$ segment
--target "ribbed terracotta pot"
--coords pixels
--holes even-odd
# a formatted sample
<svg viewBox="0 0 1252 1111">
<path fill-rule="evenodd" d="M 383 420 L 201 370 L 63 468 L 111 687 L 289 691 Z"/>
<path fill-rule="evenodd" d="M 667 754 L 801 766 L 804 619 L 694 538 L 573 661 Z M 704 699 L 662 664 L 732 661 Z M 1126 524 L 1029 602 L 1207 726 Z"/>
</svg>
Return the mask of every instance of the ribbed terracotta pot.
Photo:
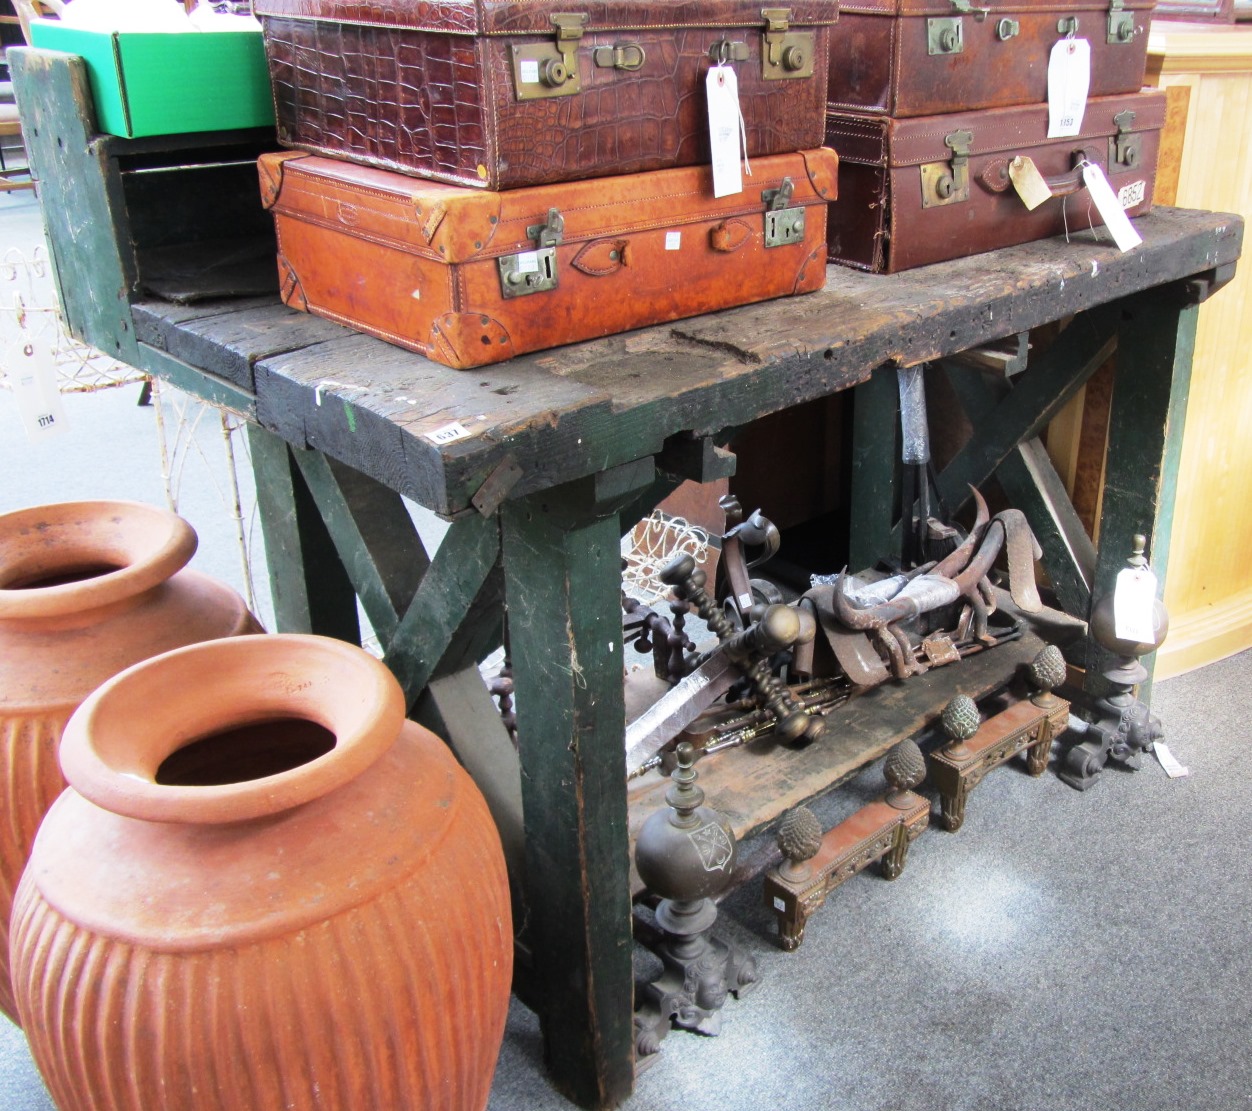
<svg viewBox="0 0 1252 1111">
<path fill-rule="evenodd" d="M 14 985 L 33 1056 L 60 1111 L 407 1111 L 484 1108 L 503 1032 L 511 983 L 512 937 L 507 878 L 498 834 L 477 787 L 436 736 L 405 718 L 402 691 L 384 665 L 356 647 L 323 637 L 276 635 L 219 641 L 178 650 L 130 668 L 88 697 L 66 728 L 60 756 L 70 787 L 53 806 L 41 829 L 16 897 L 12 926 Z"/>
<path fill-rule="evenodd" d="M 29 508 L 0 515 L 0 801 L 4 812 L 0 827 L 0 1009 L 17 1022 L 8 968 L 8 924 L 13 895 L 41 819 L 65 786 L 57 761 L 57 747 L 65 722 L 81 701 L 106 679 L 141 659 L 193 642 L 260 631 L 241 598 L 227 586 L 185 566 L 198 546 L 192 526 L 169 511 L 130 502 L 75 502 Z"/>
</svg>

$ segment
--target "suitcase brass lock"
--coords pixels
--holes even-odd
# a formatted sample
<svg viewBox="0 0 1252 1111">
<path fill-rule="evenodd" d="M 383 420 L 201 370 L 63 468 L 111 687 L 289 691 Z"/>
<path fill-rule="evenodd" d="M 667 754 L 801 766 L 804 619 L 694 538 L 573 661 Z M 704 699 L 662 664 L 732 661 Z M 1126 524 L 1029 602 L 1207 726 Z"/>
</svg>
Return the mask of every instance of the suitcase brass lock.
<svg viewBox="0 0 1252 1111">
<path fill-rule="evenodd" d="M 963 25 L 961 17 L 936 17 L 927 19 L 928 54 L 933 56 L 963 53 Z"/>
<path fill-rule="evenodd" d="M 1135 36 L 1134 16 L 1132 12 L 1124 10 L 1124 0 L 1110 0 L 1107 23 L 1107 42 L 1114 45 L 1131 43 Z"/>
<path fill-rule="evenodd" d="M 789 23 L 792 10 L 785 8 L 764 8 L 761 13 L 766 25 L 763 34 L 762 75 L 765 80 L 780 80 L 806 78 L 813 76 L 816 47 L 816 38 L 813 32 L 791 31 Z"/>
<path fill-rule="evenodd" d="M 925 164 L 921 168 L 922 208 L 937 207 L 969 200 L 969 175 L 968 162 L 973 135 L 968 131 L 957 131 L 945 136 L 945 144 L 953 153 L 951 161 Z"/>
<path fill-rule="evenodd" d="M 805 229 L 805 209 L 801 207 L 789 207 L 794 191 L 794 183 L 786 176 L 778 189 L 763 190 L 761 196 L 766 208 L 764 215 L 764 246 L 770 248 L 793 244 L 803 240 Z"/>
<path fill-rule="evenodd" d="M 556 32 L 554 42 L 515 45 L 510 48 L 516 95 L 519 101 L 571 95 L 581 92 L 581 76 L 576 52 L 589 16 L 585 13 L 555 13 L 550 17 Z M 638 64 L 643 64 L 641 50 Z"/>
<path fill-rule="evenodd" d="M 502 297 L 508 299 L 555 289 L 560 284 L 555 247 L 562 242 L 564 222 L 558 209 L 550 208 L 545 224 L 529 226 L 527 230 L 528 237 L 536 242 L 536 249 L 502 257 L 498 261 Z"/>
<path fill-rule="evenodd" d="M 1130 133 L 1130 128 L 1134 126 L 1135 113 L 1129 109 L 1114 115 L 1114 122 L 1118 129 L 1118 134 L 1110 137 L 1108 143 L 1108 166 L 1111 172 L 1116 167 L 1135 169 L 1140 165 L 1140 136 Z"/>
</svg>

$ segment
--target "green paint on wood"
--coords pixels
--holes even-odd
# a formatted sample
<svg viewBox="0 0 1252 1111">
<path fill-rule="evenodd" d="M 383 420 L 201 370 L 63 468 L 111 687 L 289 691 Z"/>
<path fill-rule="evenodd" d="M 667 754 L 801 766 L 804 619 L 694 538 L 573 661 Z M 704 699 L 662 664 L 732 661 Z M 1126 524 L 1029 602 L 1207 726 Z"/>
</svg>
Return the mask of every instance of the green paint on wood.
<svg viewBox="0 0 1252 1111">
<path fill-rule="evenodd" d="M 898 458 L 898 391 L 896 373 L 892 367 L 880 367 L 869 380 L 855 387 L 854 397 L 848 565 L 857 569 L 868 568 L 898 549 L 898 541 L 893 541 L 892 528 L 895 511 L 895 488 Z"/>
<path fill-rule="evenodd" d="M 557 491 L 503 506 L 502 538 L 509 610 L 510 642 L 517 702 L 527 860 L 523 943 L 532 952 L 547 1064 L 558 1088 L 584 1107 L 616 1106 L 633 1087 L 632 963 L 625 777 L 618 517 L 563 511 Z"/>
<path fill-rule="evenodd" d="M 349 431 L 355 434 L 356 430 L 356 418 L 351 404 L 344 402 L 344 411 Z"/>
<path fill-rule="evenodd" d="M 291 458 L 287 443 L 253 423 L 247 426 L 256 486 L 259 517 L 261 522 L 278 631 L 313 633 L 361 643 L 355 594 L 314 501 Z"/>
</svg>

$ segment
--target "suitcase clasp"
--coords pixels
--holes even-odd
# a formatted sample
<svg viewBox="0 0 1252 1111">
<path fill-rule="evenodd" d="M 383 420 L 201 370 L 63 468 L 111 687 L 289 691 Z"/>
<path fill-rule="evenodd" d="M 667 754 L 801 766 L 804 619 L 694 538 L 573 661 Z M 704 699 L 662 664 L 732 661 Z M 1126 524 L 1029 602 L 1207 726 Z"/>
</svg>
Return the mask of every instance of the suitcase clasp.
<svg viewBox="0 0 1252 1111">
<path fill-rule="evenodd" d="M 587 13 L 553 13 L 550 18 L 556 33 L 552 43 L 513 44 L 510 49 L 516 94 L 519 101 L 571 95 L 581 92 L 581 76 L 576 52 L 588 19 Z"/>
<path fill-rule="evenodd" d="M 973 137 L 971 131 L 961 130 L 945 136 L 945 145 L 953 152 L 951 161 L 923 164 L 921 168 L 922 208 L 936 207 L 969 200 L 969 174 L 968 161 Z"/>
<path fill-rule="evenodd" d="M 1123 0 L 1111 0 L 1109 7 L 1107 25 L 1107 42 L 1114 45 L 1131 43 L 1135 35 L 1134 16 L 1133 12 L 1123 10 Z"/>
<path fill-rule="evenodd" d="M 780 80 L 806 78 L 813 76 L 816 47 L 816 33 L 790 30 L 791 8 L 764 8 L 761 13 L 765 23 L 762 56 L 762 75 L 764 80 Z"/>
<path fill-rule="evenodd" d="M 1114 122 L 1118 130 L 1116 135 L 1108 139 L 1108 159 L 1107 163 L 1110 173 L 1117 167 L 1135 169 L 1140 165 L 1140 136 L 1129 133 L 1135 122 L 1135 113 L 1131 110 L 1125 110 L 1114 115 Z"/>
<path fill-rule="evenodd" d="M 502 297 L 507 299 L 555 289 L 559 284 L 556 249 L 563 239 L 564 220 L 556 207 L 550 208 L 545 223 L 528 227 L 527 236 L 536 242 L 536 249 L 500 257 L 498 263 Z"/>
<path fill-rule="evenodd" d="M 761 196 L 765 205 L 764 222 L 764 247 L 771 248 L 793 244 L 803 240 L 805 229 L 805 209 L 801 207 L 789 207 L 794 193 L 794 185 L 791 177 L 784 177 L 778 189 L 763 190 Z"/>
</svg>

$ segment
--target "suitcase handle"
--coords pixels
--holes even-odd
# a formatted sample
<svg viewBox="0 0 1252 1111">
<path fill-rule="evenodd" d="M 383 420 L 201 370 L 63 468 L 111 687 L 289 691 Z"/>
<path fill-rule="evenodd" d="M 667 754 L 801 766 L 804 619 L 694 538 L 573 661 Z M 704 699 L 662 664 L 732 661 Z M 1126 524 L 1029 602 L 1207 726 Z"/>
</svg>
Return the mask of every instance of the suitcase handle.
<svg viewBox="0 0 1252 1111">
<path fill-rule="evenodd" d="M 1083 163 L 1098 161 L 1095 153 L 1086 149 L 1078 149 L 1073 154 L 1074 167 L 1068 173 L 1044 179 L 1053 196 L 1066 196 L 1077 192 L 1083 187 L 1082 168 Z M 990 192 L 1001 193 L 1007 190 L 1012 184 L 1008 169 L 1013 158 L 1000 158 L 989 162 L 978 177 L 980 184 Z"/>
</svg>

